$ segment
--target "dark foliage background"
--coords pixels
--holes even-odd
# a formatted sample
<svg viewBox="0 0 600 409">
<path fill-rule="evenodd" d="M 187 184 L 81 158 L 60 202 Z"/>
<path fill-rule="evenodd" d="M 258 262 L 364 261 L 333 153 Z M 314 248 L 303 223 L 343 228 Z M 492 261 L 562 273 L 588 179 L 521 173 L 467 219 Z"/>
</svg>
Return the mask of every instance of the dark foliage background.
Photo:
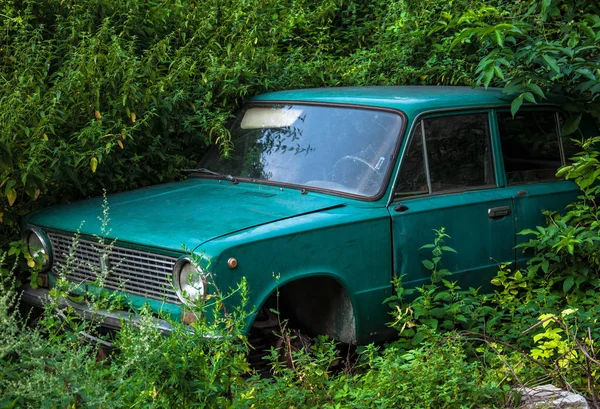
<svg viewBox="0 0 600 409">
<path fill-rule="evenodd" d="M 225 155 L 232 149 L 224 125 L 230 116 L 249 97 L 270 90 L 325 86 L 439 83 L 470 84 L 476 59 L 472 51 L 454 59 L 445 56 L 447 47 L 439 34 L 426 35 L 426 30 L 442 12 L 467 10 L 468 2 L 458 7 L 447 2 L 329 0 L 321 2 L 302 0 L 177 0 L 173 1 L 107 0 L 1 0 L 0 5 L 0 216 L 3 238 L 15 234 L 15 224 L 23 214 L 38 207 L 100 193 L 103 187 L 112 192 L 179 178 L 178 169 L 193 165 L 209 143 L 219 143 Z"/>
<path fill-rule="evenodd" d="M 579 102 L 572 109 L 599 111 L 592 103 L 598 91 L 598 47 L 600 18 L 595 0 L 539 1 L 341 0 L 181 0 L 159 1 L 121 0 L 0 0 L 0 248 L 17 235 L 20 216 L 39 207 L 101 193 L 102 187 L 114 192 L 179 178 L 178 168 L 192 166 L 210 142 L 219 144 L 225 156 L 232 148 L 224 124 L 248 97 L 267 91 L 294 88 L 353 85 L 426 84 L 505 84 L 515 96 L 515 109 L 523 102 L 539 101 L 548 89 L 571 95 Z"/>
</svg>

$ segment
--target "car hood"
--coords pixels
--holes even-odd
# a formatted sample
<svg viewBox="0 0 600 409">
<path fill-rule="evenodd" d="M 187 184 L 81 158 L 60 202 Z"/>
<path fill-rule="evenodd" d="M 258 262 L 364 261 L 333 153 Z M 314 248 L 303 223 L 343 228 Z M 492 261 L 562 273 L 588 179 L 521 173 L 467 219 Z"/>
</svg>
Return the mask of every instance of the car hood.
<svg viewBox="0 0 600 409">
<path fill-rule="evenodd" d="M 173 250 L 181 250 L 183 245 L 190 250 L 210 240 L 242 230 L 280 220 L 345 205 L 344 199 L 311 193 L 302 194 L 299 190 L 245 183 L 234 184 L 230 182 L 199 178 L 192 178 L 182 182 L 160 185 L 107 196 L 110 233 L 105 236 L 120 241 Z M 51 229 L 66 231 L 79 231 L 84 235 L 101 235 L 102 197 L 44 209 L 30 217 L 28 223 Z"/>
</svg>

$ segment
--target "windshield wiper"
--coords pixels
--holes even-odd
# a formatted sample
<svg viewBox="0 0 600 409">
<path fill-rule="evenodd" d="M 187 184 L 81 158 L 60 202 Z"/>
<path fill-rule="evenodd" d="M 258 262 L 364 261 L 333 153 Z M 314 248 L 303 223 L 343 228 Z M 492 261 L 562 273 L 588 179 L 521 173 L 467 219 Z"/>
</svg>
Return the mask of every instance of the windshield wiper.
<svg viewBox="0 0 600 409">
<path fill-rule="evenodd" d="M 193 169 L 181 169 L 180 172 L 184 174 L 193 173 L 202 173 L 209 174 L 215 176 L 217 176 L 230 181 L 235 184 L 239 183 L 238 182 L 232 175 L 220 173 L 206 168 L 197 168 Z"/>
</svg>

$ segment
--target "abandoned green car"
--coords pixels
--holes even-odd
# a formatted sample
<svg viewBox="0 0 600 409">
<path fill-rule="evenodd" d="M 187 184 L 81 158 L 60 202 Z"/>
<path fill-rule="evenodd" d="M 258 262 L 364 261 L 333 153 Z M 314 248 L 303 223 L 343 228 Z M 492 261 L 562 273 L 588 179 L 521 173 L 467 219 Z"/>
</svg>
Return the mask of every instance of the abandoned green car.
<svg viewBox="0 0 600 409">
<path fill-rule="evenodd" d="M 388 307 L 382 302 L 393 293 L 392 278 L 403 274 L 404 286 L 422 286 L 431 275 L 421 262 L 432 254 L 421 246 L 434 240 L 433 230 L 444 227 L 451 237 L 446 243 L 458 253 L 447 253 L 443 262 L 462 286 L 478 287 L 490 282 L 501 262 L 523 263 L 526 257 L 514 246 L 525 239 L 516 232 L 544 223 L 543 210 L 561 210 L 576 197 L 577 186 L 554 176 L 569 154 L 559 134 L 563 115 L 559 105 L 525 105 L 513 118 L 509 99 L 499 90 L 456 87 L 359 87 L 281 91 L 255 97 L 229 126 L 234 150 L 230 158 L 222 158 L 217 149 L 210 151 L 186 180 L 108 196 L 111 218 L 109 239 L 117 239 L 109 253 L 97 248 L 95 236 L 101 234 L 102 197 L 54 207 L 29 215 L 23 223 L 24 238 L 33 252 L 45 252 L 43 286 L 24 289 L 23 300 L 42 306 L 61 266 L 68 262 L 67 279 L 83 285 L 94 282 L 98 271 L 105 273 L 104 288 L 124 293 L 131 307 L 148 304 L 155 310 L 185 321 L 186 304 L 192 299 L 208 297 L 214 286 L 227 290 L 246 278 L 254 314 L 246 329 L 265 326 L 270 317 L 263 312 L 279 292 L 278 306 L 282 315 L 308 334 L 325 334 L 349 344 L 380 341 L 390 337 Z M 135 313 L 123 311 L 89 311 L 85 304 L 70 302 L 83 316 L 100 318 L 105 326 L 119 327 L 121 317 L 135 319 Z M 194 264 L 182 245 L 204 262 Z M 72 236 L 80 230 L 78 247 L 71 249 Z M 157 325 L 168 332 L 168 322 L 157 319 Z"/>
</svg>

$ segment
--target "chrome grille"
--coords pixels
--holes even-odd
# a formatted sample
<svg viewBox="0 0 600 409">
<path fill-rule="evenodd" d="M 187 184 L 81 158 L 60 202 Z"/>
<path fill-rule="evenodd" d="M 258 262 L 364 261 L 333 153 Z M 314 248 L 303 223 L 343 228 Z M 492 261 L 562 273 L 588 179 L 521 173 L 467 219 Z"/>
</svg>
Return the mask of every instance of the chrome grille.
<svg viewBox="0 0 600 409">
<path fill-rule="evenodd" d="M 69 281 L 81 283 L 85 282 L 92 283 L 99 277 L 104 277 L 104 288 L 110 290 L 116 290 L 152 299 L 172 303 L 181 304 L 172 285 L 172 270 L 177 258 L 148 252 L 121 247 L 114 245 L 108 252 L 110 240 L 104 244 L 79 238 L 77 246 L 72 251 L 73 256 L 69 266 L 68 257 L 71 251 L 73 236 L 52 232 L 46 232 L 51 242 L 53 257 L 53 271 L 56 273 L 65 272 Z M 104 256 L 110 273 L 102 274 L 101 260 Z"/>
</svg>

